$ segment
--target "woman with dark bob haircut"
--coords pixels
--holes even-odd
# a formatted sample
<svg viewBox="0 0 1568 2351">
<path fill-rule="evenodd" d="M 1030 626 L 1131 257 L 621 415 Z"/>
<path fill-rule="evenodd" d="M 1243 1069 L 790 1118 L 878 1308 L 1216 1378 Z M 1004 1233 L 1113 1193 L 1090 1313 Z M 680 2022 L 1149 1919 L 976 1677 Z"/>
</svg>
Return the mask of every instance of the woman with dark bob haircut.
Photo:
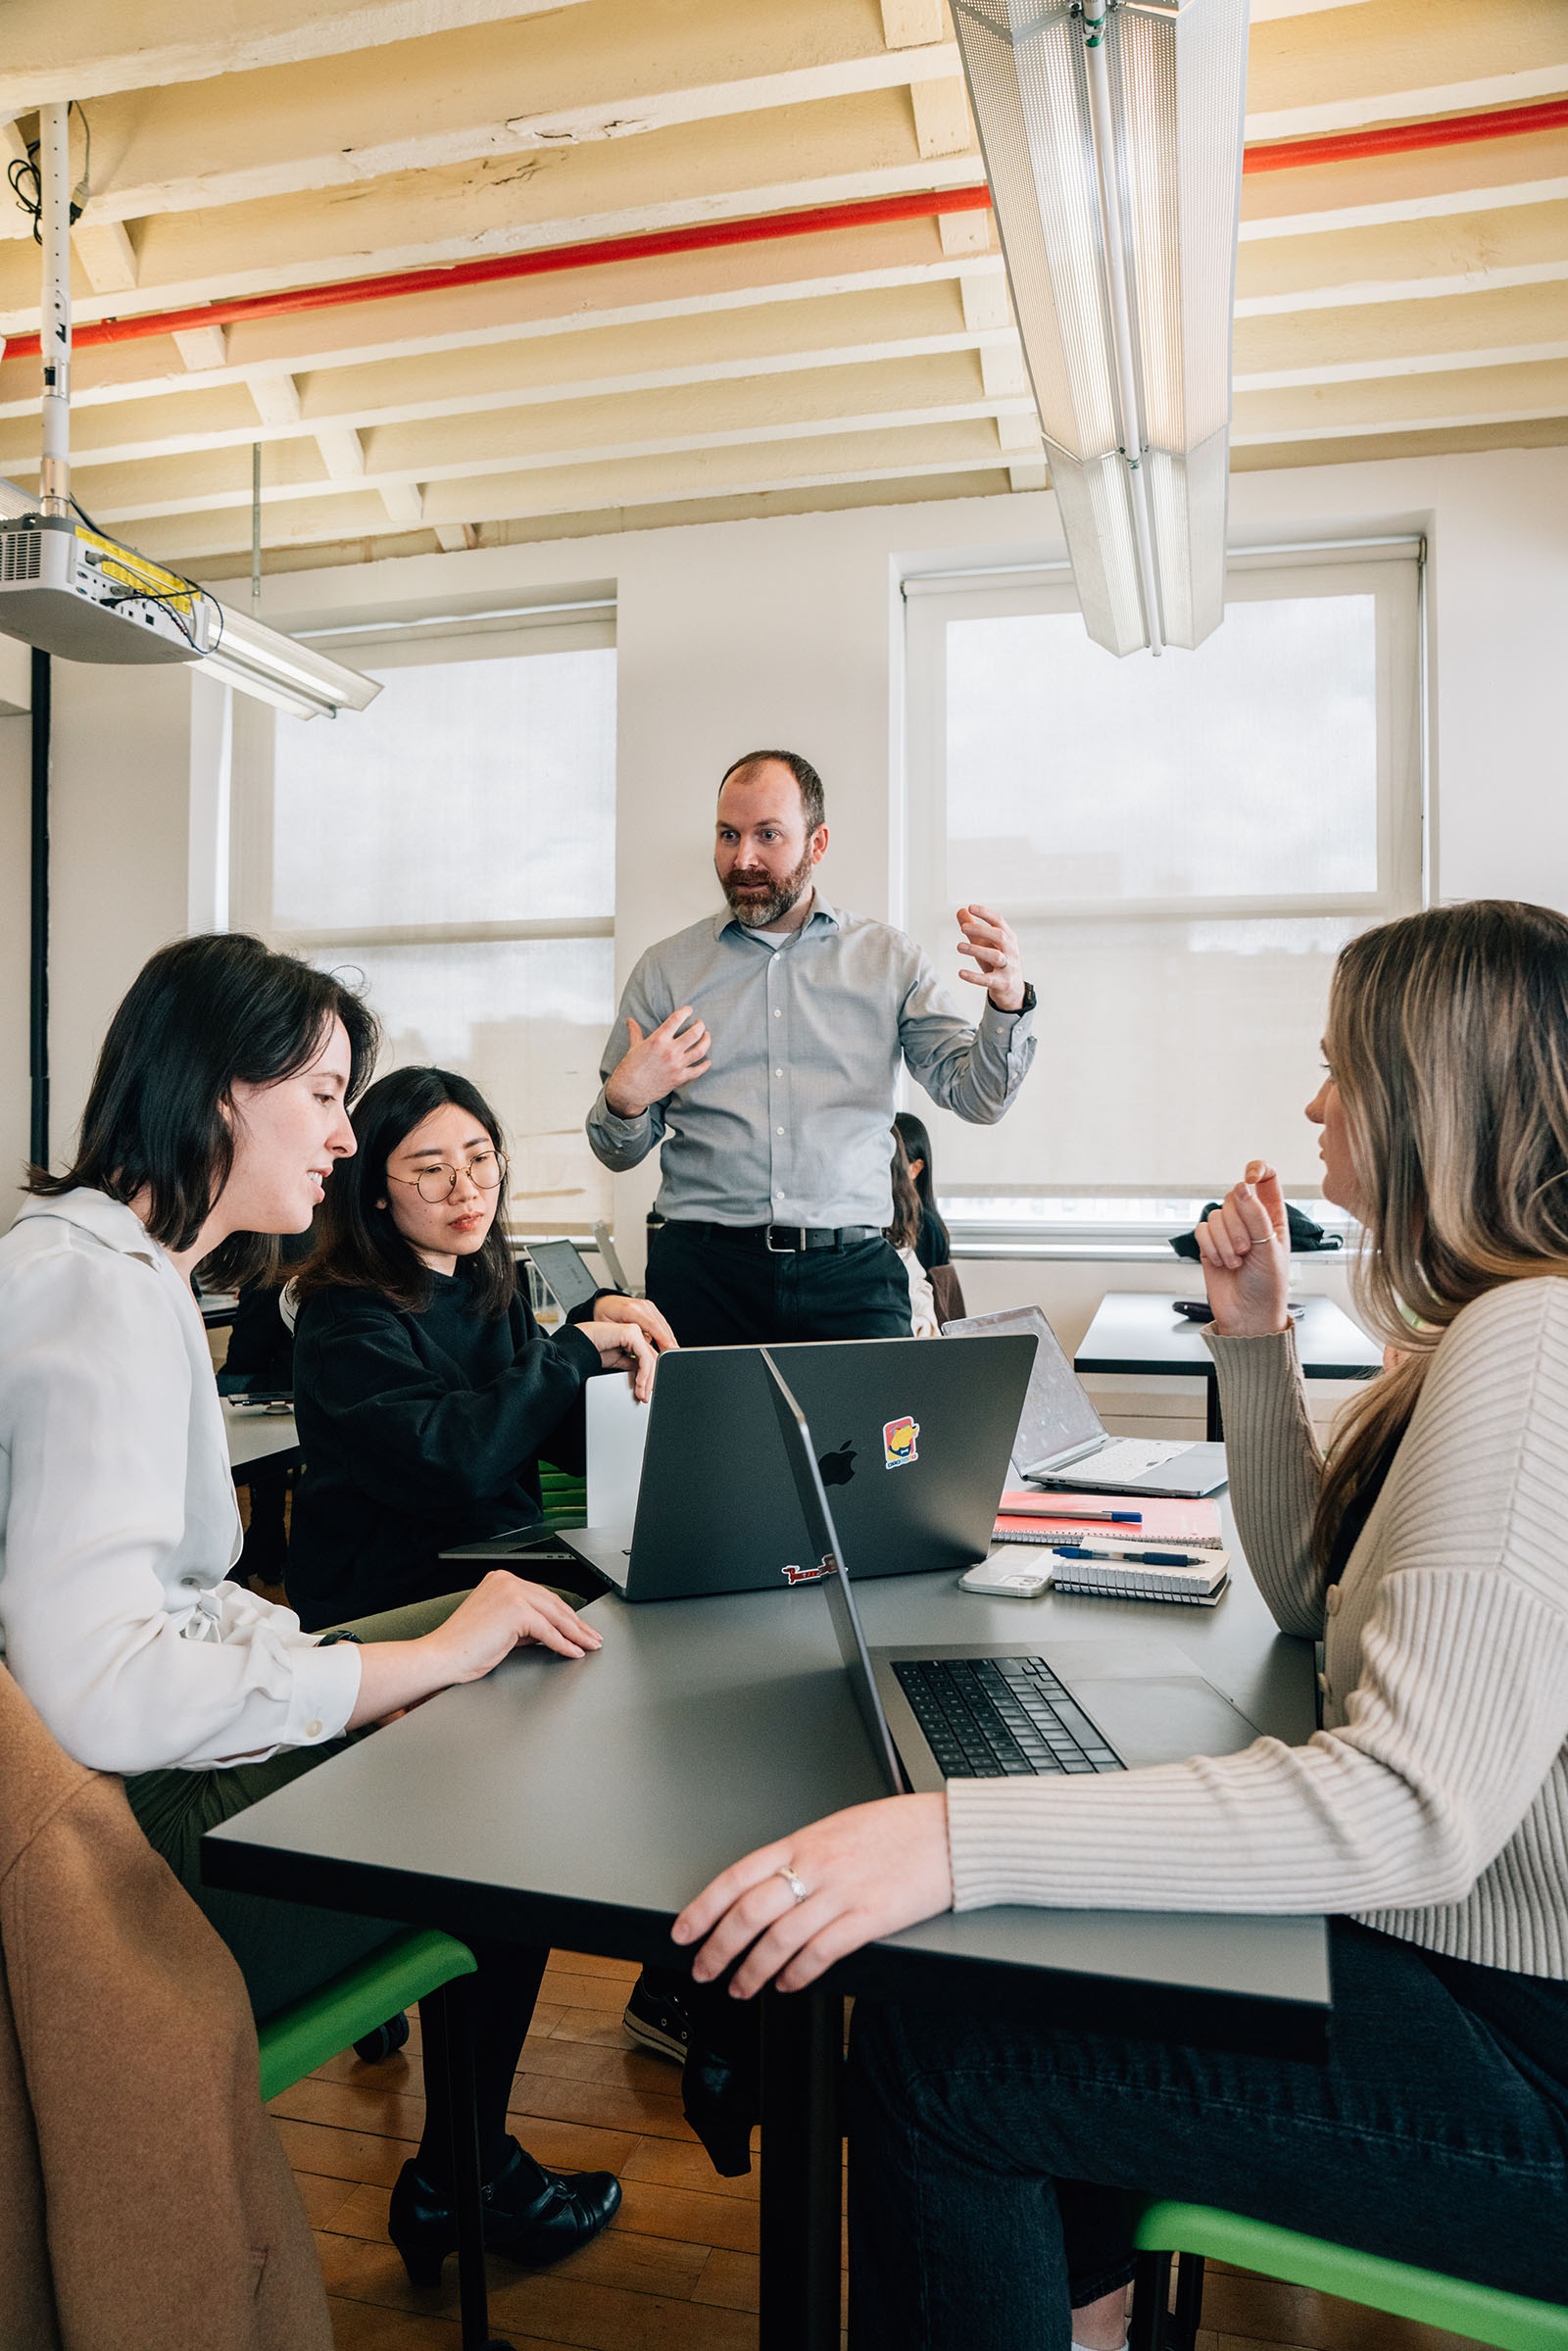
<svg viewBox="0 0 1568 2351">
<path fill-rule="evenodd" d="M 1037 2014 L 1009 2021 L 973 2002 L 908 2012 L 864 1996 L 856 2007 L 850 2072 L 850 2335 L 856 2351 L 991 2351 L 991 2346 L 1117 2351 L 1126 2338 L 1130 2193 L 1193 2201 L 1552 2304 L 1568 2301 L 1568 919 L 1541 906 L 1481 901 L 1434 908 L 1362 932 L 1340 955 L 1330 990 L 1322 1081 L 1305 1113 L 1319 1131 L 1323 1194 L 1356 1218 L 1365 1240 L 1352 1275 L 1361 1315 L 1392 1362 L 1344 1413 L 1325 1461 L 1313 1439 L 1287 1303 L 1291 1238 L 1277 1170 L 1257 1158 L 1198 1229 L 1238 1521 L 1250 1569 L 1283 1633 L 1324 1645 L 1322 1728 L 1302 1746 L 1261 1737 L 1242 1752 L 1077 1777 L 972 1778 L 844 1811 L 744 1858 L 705 1888 L 674 1926 L 704 1982 L 734 1968 L 734 1992 L 800 1988 L 858 1945 L 942 1911 L 987 1905 L 1329 1916 L 1333 2032 L 1322 2062 L 1205 2046 Z"/>
<path fill-rule="evenodd" d="M 452 1574 L 441 1550 L 542 1523 L 538 1462 L 541 1449 L 567 1469 L 581 1461 L 583 1383 L 606 1366 L 626 1365 L 646 1399 L 658 1347 L 675 1344 L 658 1309 L 611 1291 L 599 1293 L 556 1337 L 540 1336 L 500 1221 L 506 1166 L 503 1133 L 493 1110 L 466 1077 L 438 1068 L 411 1065 L 378 1078 L 353 1111 L 357 1156 L 336 1178 L 318 1217 L 317 1249 L 296 1278 L 295 1401 L 306 1467 L 294 1508 L 287 1574 L 288 1596 L 307 1627 L 434 1596 L 448 1589 Z"/>
<path fill-rule="evenodd" d="M 496 1571 L 470 1592 L 368 1620 L 324 1640 L 228 1577 L 242 1543 L 221 1411 L 191 1275 L 198 1263 L 232 1281 L 266 1268 L 280 1234 L 306 1231 L 336 1165 L 356 1150 L 347 1108 L 368 1074 L 377 1039 L 371 1013 L 342 983 L 243 935 L 196 937 L 160 950 L 138 976 L 111 1023 L 89 1096 L 74 1164 L 62 1177 L 32 1170 L 28 1200 L 0 1245 L 0 1641 L 7 1668 L 61 1744 L 86 1767 L 122 1775 L 135 1818 L 235 1954 L 260 2021 L 355 1964 L 399 1930 L 388 1924 L 204 1886 L 197 1852 L 203 1834 L 435 1690 L 483 1676 L 522 1642 L 578 1660 L 601 1641 L 557 1595 Z M 533 2265 L 560 2258 L 602 2229 L 619 2202 L 619 2183 L 607 2173 L 564 2178 L 544 2171 L 505 2134 L 507 2100 L 546 1954 L 476 1942 L 476 2050 L 488 2244 Z M 390 2231 L 416 2282 L 432 2281 L 456 2240 L 444 2084 L 428 2080 L 425 2135 L 393 2191 Z"/>
</svg>

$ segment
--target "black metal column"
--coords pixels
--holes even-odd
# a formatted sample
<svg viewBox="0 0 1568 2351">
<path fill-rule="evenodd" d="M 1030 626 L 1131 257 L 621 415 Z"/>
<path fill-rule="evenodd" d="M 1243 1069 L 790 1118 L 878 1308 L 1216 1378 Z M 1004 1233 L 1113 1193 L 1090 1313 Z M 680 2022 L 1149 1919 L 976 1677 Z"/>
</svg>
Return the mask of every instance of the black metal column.
<svg viewBox="0 0 1568 2351">
<path fill-rule="evenodd" d="M 49 654 L 33 649 L 31 653 L 29 1044 L 30 1099 L 29 1157 L 35 1166 L 46 1167 L 50 1155 L 49 1053 L 49 799 L 52 668 Z"/>
</svg>

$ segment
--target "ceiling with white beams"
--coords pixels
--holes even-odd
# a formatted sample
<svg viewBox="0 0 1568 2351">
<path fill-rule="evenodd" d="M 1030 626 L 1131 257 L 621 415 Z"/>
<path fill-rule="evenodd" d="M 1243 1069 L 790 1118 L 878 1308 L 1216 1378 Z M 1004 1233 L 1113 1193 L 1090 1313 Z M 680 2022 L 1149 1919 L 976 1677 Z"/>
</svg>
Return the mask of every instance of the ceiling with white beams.
<svg viewBox="0 0 1568 2351">
<path fill-rule="evenodd" d="M 265 567 L 817 507 L 1037 489 L 1047 478 L 992 221 L 985 210 L 935 210 L 984 182 L 944 0 L 8 0 L 0 110 L 12 154 L 24 154 L 40 102 L 73 98 L 73 175 L 91 171 L 74 245 L 74 492 L 95 519 L 153 555 L 220 578 L 250 563 L 253 446 L 260 445 Z M 1253 0 L 1237 315 L 1234 467 L 1568 440 L 1568 121 L 1543 102 L 1568 95 L 1568 3 L 1549 0 Z M 32 487 L 38 457 L 38 247 L 0 182 L 0 472 Z M 1396 124 L 1446 138 L 1457 117 L 1497 110 L 1484 136 L 1372 152 L 1343 137 Z M 471 265 L 563 248 L 572 266 L 474 282 Z M 721 224 L 751 223 L 737 241 L 652 252 Z M 298 293 L 313 304 L 228 318 L 222 307 Z M 371 300 L 363 281 L 408 273 L 412 282 Z M 780 236 L 777 215 L 816 214 Z"/>
</svg>

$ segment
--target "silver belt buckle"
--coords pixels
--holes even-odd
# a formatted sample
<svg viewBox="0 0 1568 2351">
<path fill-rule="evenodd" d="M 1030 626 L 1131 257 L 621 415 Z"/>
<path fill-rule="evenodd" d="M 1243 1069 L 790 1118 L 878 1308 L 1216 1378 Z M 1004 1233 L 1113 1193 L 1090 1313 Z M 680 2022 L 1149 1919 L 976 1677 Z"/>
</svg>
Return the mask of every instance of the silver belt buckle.
<svg viewBox="0 0 1568 2351">
<path fill-rule="evenodd" d="M 766 1252 L 778 1254 L 801 1253 L 804 1249 L 806 1228 L 782 1226 L 771 1222 L 764 1230 L 764 1246 Z M 773 1236 L 779 1231 L 796 1233 L 800 1238 L 795 1242 L 776 1247 Z"/>
</svg>

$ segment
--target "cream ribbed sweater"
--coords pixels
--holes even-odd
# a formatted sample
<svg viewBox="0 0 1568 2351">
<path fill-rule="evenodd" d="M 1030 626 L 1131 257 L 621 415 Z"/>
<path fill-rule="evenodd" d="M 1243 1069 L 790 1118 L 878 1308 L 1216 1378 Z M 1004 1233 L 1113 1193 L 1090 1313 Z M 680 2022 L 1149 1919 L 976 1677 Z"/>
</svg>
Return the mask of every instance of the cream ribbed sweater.
<svg viewBox="0 0 1568 2351">
<path fill-rule="evenodd" d="M 1464 1310 L 1439 1345 L 1415 1412 L 1340 1584 L 1325 1590 L 1307 1540 L 1321 1475 L 1291 1333 L 1256 1339 L 1211 1338 L 1225 1414 L 1236 1516 L 1250 1570 L 1283 1631 L 1326 1641 L 1325 1728 L 1298 1749 L 1265 1737 L 1242 1753 L 1082 1781 L 954 1781 L 947 1791 L 956 1909 L 1016 1902 L 1065 1907 L 1344 1913 L 1427 1948 L 1521 1973 L 1568 1979 L 1568 1279 L 1546 1277 L 1504 1284 Z"/>
</svg>

